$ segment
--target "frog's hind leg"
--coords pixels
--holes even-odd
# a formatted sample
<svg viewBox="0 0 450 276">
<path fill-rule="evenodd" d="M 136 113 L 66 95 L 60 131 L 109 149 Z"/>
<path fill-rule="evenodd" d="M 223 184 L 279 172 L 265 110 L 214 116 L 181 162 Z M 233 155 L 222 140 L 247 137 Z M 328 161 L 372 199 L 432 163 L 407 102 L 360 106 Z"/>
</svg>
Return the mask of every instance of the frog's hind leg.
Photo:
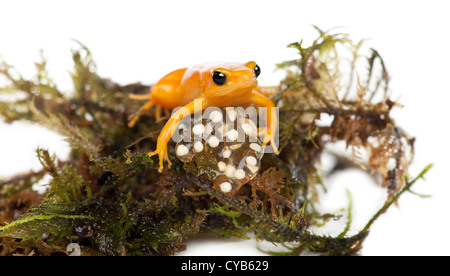
<svg viewBox="0 0 450 276">
<path fill-rule="evenodd" d="M 162 115 L 162 106 L 157 105 L 156 107 L 155 114 L 155 118 L 156 122 L 160 122 L 162 118 L 161 113 Z"/>
<path fill-rule="evenodd" d="M 151 94 L 149 93 L 147 94 L 129 94 L 129 98 L 133 100 L 149 100 L 151 98 Z"/>
<path fill-rule="evenodd" d="M 159 123 L 165 120 L 166 119 L 170 118 L 171 114 L 170 110 L 168 108 L 156 105 L 155 116 L 156 122 Z M 164 111 L 164 115 L 163 113 Z"/>
<path fill-rule="evenodd" d="M 171 115 L 171 113 L 169 109 L 168 108 L 164 108 L 164 113 L 166 117 L 170 117 Z"/>
<path fill-rule="evenodd" d="M 151 99 L 141 107 L 136 113 L 131 115 L 129 119 L 128 127 L 133 128 L 136 123 L 141 116 L 149 109 L 154 105 L 155 105 L 153 101 Z M 141 99 L 140 95 L 138 95 L 140 100 Z M 130 94 L 130 98 L 132 98 L 131 96 Z"/>
</svg>

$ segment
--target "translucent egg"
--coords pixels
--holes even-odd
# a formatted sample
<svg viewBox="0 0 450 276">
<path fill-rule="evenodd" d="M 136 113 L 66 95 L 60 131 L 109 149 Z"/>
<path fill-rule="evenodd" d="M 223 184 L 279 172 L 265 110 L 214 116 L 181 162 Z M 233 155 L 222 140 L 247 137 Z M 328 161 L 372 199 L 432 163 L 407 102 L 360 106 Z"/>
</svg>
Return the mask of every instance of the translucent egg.
<svg viewBox="0 0 450 276">
<path fill-rule="evenodd" d="M 184 129 L 182 139 L 177 143 L 175 151 L 177 156 L 182 162 L 187 163 L 192 162 L 197 155 L 205 153 L 215 157 L 215 177 L 213 181 L 214 188 L 226 194 L 232 195 L 238 191 L 240 187 L 256 176 L 259 171 L 261 158 L 263 157 L 263 147 L 261 142 L 257 136 L 257 129 L 256 122 L 246 118 L 241 109 L 228 108 L 230 107 L 219 110 L 217 109 L 209 113 L 204 113 L 205 116 L 191 123 L 191 126 Z"/>
</svg>

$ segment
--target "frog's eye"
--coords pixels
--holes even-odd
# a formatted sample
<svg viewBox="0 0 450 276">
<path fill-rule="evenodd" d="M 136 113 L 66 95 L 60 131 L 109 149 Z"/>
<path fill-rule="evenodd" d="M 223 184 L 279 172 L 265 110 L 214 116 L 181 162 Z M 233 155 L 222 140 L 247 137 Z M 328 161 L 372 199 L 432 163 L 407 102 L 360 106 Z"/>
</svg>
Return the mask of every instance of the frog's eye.
<svg viewBox="0 0 450 276">
<path fill-rule="evenodd" d="M 254 69 L 256 77 L 258 77 L 260 75 L 261 71 L 260 67 L 257 65 L 255 65 L 255 69 Z"/>
<path fill-rule="evenodd" d="M 213 74 L 213 79 L 214 83 L 216 83 L 218 85 L 224 85 L 226 81 L 226 75 L 223 73 L 219 71 L 214 71 Z"/>
</svg>

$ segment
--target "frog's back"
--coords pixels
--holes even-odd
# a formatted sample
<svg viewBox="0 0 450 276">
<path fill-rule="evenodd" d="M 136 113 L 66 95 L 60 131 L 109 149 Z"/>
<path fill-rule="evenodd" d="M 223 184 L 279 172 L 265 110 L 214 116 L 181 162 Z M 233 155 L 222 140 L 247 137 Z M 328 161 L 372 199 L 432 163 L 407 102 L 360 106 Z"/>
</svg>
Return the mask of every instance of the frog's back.
<svg viewBox="0 0 450 276">
<path fill-rule="evenodd" d="M 153 103 L 159 106 L 165 107 L 169 109 L 173 109 L 180 106 L 180 100 L 182 92 L 181 85 L 181 81 L 185 72 L 186 72 L 187 68 L 183 68 L 174 71 L 168 74 L 161 79 L 151 88 L 150 93 Z"/>
</svg>

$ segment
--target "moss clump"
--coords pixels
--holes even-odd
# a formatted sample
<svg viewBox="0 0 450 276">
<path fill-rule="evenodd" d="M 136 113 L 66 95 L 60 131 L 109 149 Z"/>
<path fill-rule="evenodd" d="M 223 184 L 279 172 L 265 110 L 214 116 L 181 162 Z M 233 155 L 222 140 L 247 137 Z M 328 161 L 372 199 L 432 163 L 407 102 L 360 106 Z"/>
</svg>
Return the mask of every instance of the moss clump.
<svg viewBox="0 0 450 276">
<path fill-rule="evenodd" d="M 283 254 L 300 254 L 306 251 L 327 255 L 353 255 L 358 253 L 373 222 L 416 182 L 417 178 L 410 180 L 407 169 L 412 157 L 414 139 L 398 127 L 390 116 L 390 111 L 399 105 L 389 98 L 389 76 L 380 54 L 373 49 L 367 58 L 368 71 L 355 73 L 361 58 L 359 51 L 363 42 L 353 43 L 346 34 L 326 32 L 318 29 L 319 36 L 309 47 L 302 41 L 289 44 L 299 52 L 299 59 L 280 63 L 279 67 L 287 72 L 287 78 L 280 83 L 281 91 L 272 98 L 280 107 L 280 155 L 267 154 L 263 157 L 260 173 L 231 197 L 216 190 L 208 176 L 208 158 L 198 158 L 195 163 L 185 165 L 176 158 L 173 151 L 173 145 L 169 145 L 169 154 L 174 167 L 162 174 L 157 173 L 157 158 L 146 155 L 155 148 L 156 139 L 163 125 L 156 122 L 151 111 L 132 128 L 127 128 L 127 118 L 139 109 L 139 103 L 128 98 L 129 94 L 148 93 L 149 86 L 136 83 L 124 86 L 98 76 L 91 54 L 85 46 L 73 51 L 74 69 L 71 73 L 75 90 L 69 95 L 60 92 L 48 75 L 45 58 L 36 64 L 37 74 L 34 79 L 26 80 L 5 62 L 0 65 L 0 72 L 11 83 L 0 91 L 14 95 L 14 100 L 0 102 L 0 113 L 7 123 L 22 120 L 35 122 L 66 136 L 72 150 L 68 161 L 60 161 L 46 149 L 36 149 L 43 169 L 0 181 L 0 255 L 44 255 L 67 254 L 67 245 L 75 242 L 81 246 L 81 255 L 172 255 L 184 249 L 189 238 L 199 233 L 205 233 L 217 236 L 247 238 L 246 231 L 253 231 L 258 238 L 281 244 L 291 244 Z M 322 185 L 323 174 L 316 168 L 327 144 L 342 140 L 353 154 L 349 156 L 339 156 L 339 168 L 357 166 L 371 174 L 379 175 L 388 194 L 385 205 L 359 233 L 353 236 L 346 235 L 350 227 L 351 213 L 349 208 L 347 227 L 336 237 L 316 235 L 309 230 L 311 226 L 318 226 L 334 215 L 317 213 L 317 187 Z M 51 176 L 45 194 L 41 195 L 31 189 L 32 185 L 47 175 Z M 323 114 L 332 117 L 330 125 L 322 126 L 316 122 Z"/>
</svg>

